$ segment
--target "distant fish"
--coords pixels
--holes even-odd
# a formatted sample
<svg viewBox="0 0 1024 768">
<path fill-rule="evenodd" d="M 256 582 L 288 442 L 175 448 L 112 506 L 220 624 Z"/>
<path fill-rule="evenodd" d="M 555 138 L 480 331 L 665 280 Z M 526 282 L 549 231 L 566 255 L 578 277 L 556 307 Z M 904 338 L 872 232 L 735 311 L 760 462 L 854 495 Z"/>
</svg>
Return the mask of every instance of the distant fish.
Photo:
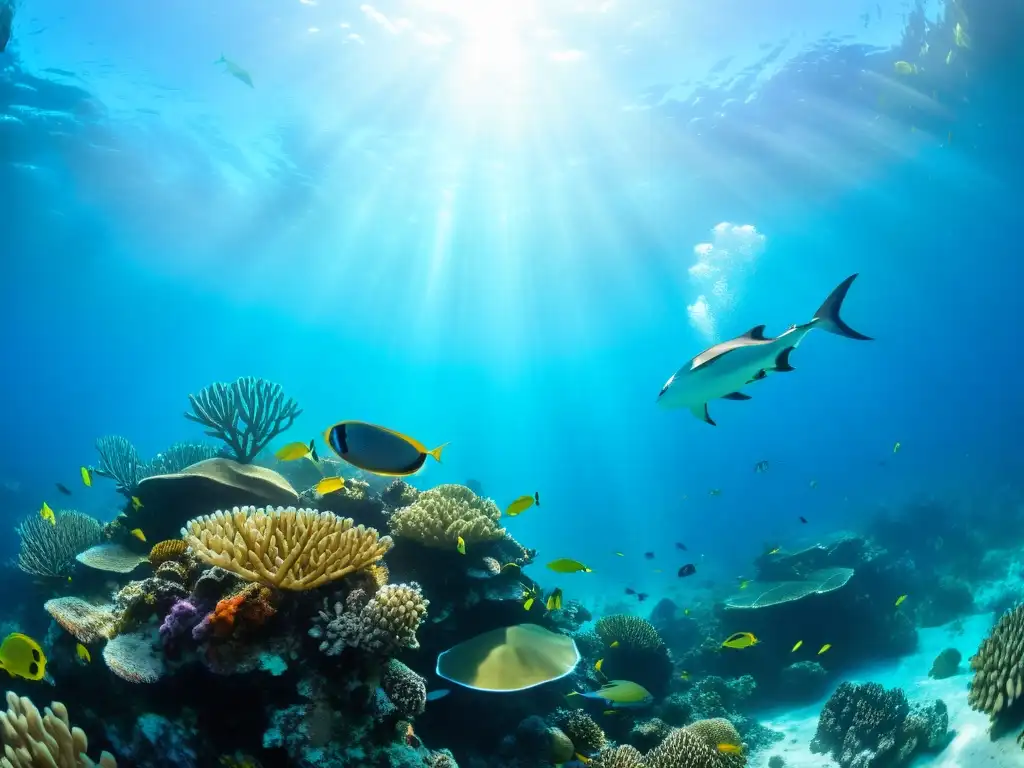
<svg viewBox="0 0 1024 768">
<path fill-rule="evenodd" d="M 146 543 L 146 538 L 143 531 L 139 528 L 135 528 L 130 531 L 130 535 L 135 538 L 142 542 Z"/>
<path fill-rule="evenodd" d="M 751 580 L 749 579 L 744 579 L 740 581 L 738 588 L 741 590 L 743 590 L 747 588 L 751 582 Z"/>
<path fill-rule="evenodd" d="M 708 402 L 718 399 L 747 400 L 751 397 L 740 391 L 742 387 L 765 378 L 771 373 L 794 371 L 789 356 L 810 331 L 817 328 L 851 339 L 866 340 L 870 338 L 849 327 L 840 316 L 841 307 L 849 289 L 857 275 L 853 274 L 834 289 L 809 322 L 792 326 L 774 339 L 764 336 L 765 325 L 755 326 L 747 333 L 704 350 L 671 376 L 658 395 L 658 403 L 667 408 L 686 408 L 706 424 L 715 425 L 708 411 Z"/>
<path fill-rule="evenodd" d="M 818 482 L 816 479 L 812 479 L 809 483 L 810 490 L 811 489 L 816 489 L 818 486 Z"/>
<path fill-rule="evenodd" d="M 832 646 L 828 643 L 825 643 L 818 652 L 817 655 L 821 655 L 828 651 Z"/>
<path fill-rule="evenodd" d="M 598 659 L 594 666 L 594 668 L 597 672 L 601 672 L 602 670 L 603 663 L 604 659 L 603 658 L 599 659 Z"/>
<path fill-rule="evenodd" d="M 83 483 L 86 487 L 91 487 L 92 483 L 92 478 L 90 470 L 86 466 L 80 467 L 80 472 Z"/>
<path fill-rule="evenodd" d="M 945 59 L 945 62 L 947 66 L 951 64 L 951 63 L 954 58 L 954 54 L 953 50 L 949 50 Z"/>
<path fill-rule="evenodd" d="M 799 516 L 799 518 L 798 518 L 801 523 L 806 524 L 808 523 L 808 520 L 803 516 Z"/>
<path fill-rule="evenodd" d="M 87 648 L 81 643 L 76 643 L 76 653 L 78 658 L 82 661 L 86 663 L 91 663 L 91 655 Z"/>
<path fill-rule="evenodd" d="M 710 496 L 719 496 L 722 494 L 722 490 L 718 488 L 714 488 L 709 490 L 709 492 L 708 492 Z"/>
<path fill-rule="evenodd" d="M 331 477 L 326 477 L 317 482 L 313 489 L 321 496 L 339 491 L 344 487 L 345 483 L 344 479 L 338 475 Z"/>
<path fill-rule="evenodd" d="M 646 593 L 638 592 L 630 587 L 625 587 L 625 594 L 632 596 L 636 596 L 639 602 L 643 602 L 648 596 Z"/>
<path fill-rule="evenodd" d="M 524 599 L 523 606 L 524 610 L 529 611 L 538 597 L 540 596 L 540 590 L 536 586 L 531 588 L 524 588 L 523 594 L 520 596 Z"/>
<path fill-rule="evenodd" d="M 54 484 L 59 492 L 65 495 L 72 495 L 72 492 L 63 484 L 58 482 L 58 483 Z"/>
<path fill-rule="evenodd" d="M 415 474 L 422 468 L 428 456 L 439 462 L 445 443 L 430 450 L 413 438 L 388 428 L 359 421 L 345 421 L 336 424 L 326 430 L 324 438 L 327 443 L 338 456 L 348 463 L 370 473 L 388 477 L 402 477 Z"/>
<path fill-rule="evenodd" d="M 517 516 L 534 505 L 535 501 L 534 497 L 529 495 L 523 495 L 512 501 L 505 509 L 505 515 L 511 517 Z"/>
<path fill-rule="evenodd" d="M 45 501 L 44 501 L 40 510 L 40 518 L 54 526 L 56 525 L 54 512 Z"/>
<path fill-rule="evenodd" d="M 536 505 L 536 506 L 540 506 L 539 495 L 539 491 L 535 491 L 534 497 L 534 501 Z"/>
<path fill-rule="evenodd" d="M 644 553 L 644 558 L 648 560 L 651 560 L 655 558 L 655 554 L 653 551 L 649 551 Z"/>
<path fill-rule="evenodd" d="M 466 545 L 463 537 L 459 536 L 457 538 L 457 544 L 456 548 L 460 555 L 466 555 Z"/>
<path fill-rule="evenodd" d="M 892 453 L 893 451 L 894 455 L 895 453 L 900 452 L 899 451 L 901 447 L 901 443 L 898 441 L 896 441 L 893 447 Z"/>
<path fill-rule="evenodd" d="M 777 554 L 781 551 L 781 547 L 776 546 L 770 550 L 766 553 L 769 557 L 770 556 Z"/>
<path fill-rule="evenodd" d="M 307 444 L 300 442 L 291 442 L 275 452 L 275 457 L 282 461 L 296 461 L 304 458 L 308 458 L 315 463 L 319 463 L 319 458 L 315 449 L 315 441 L 313 439 Z"/>
<path fill-rule="evenodd" d="M 609 648 L 614 648 L 619 647 L 620 643 L 620 641 L 616 640 L 610 644 Z"/>
<path fill-rule="evenodd" d="M 614 553 L 616 556 L 623 557 L 624 557 L 624 553 L 620 552 L 616 552 Z"/>
<path fill-rule="evenodd" d="M 969 49 L 971 45 L 971 41 L 969 36 L 963 26 L 959 22 L 955 25 L 954 32 L 954 41 L 956 46 L 965 49 Z"/>
<path fill-rule="evenodd" d="M 681 551 L 687 551 L 687 547 L 684 543 L 680 542 L 676 542 L 675 545 L 676 549 L 680 550 Z"/>
<path fill-rule="evenodd" d="M 134 510 L 137 511 L 144 506 L 140 499 L 136 496 L 131 496 L 131 503 Z"/>
<path fill-rule="evenodd" d="M 679 568 L 678 573 L 677 572 L 678 577 L 686 577 L 694 575 L 696 572 L 696 568 L 694 564 L 686 564 Z"/>
<path fill-rule="evenodd" d="M 559 573 L 567 574 L 580 572 L 585 573 L 591 573 L 592 569 L 577 560 L 566 558 L 559 558 L 548 563 L 547 567 L 554 572 Z"/>
<path fill-rule="evenodd" d="M 763 460 L 756 463 L 754 469 L 755 473 L 763 473 L 768 471 L 769 467 L 769 463 L 767 460 Z"/>
<path fill-rule="evenodd" d="M 894 62 L 894 69 L 898 75 L 911 75 L 919 73 L 916 65 L 902 60 Z"/>
<path fill-rule="evenodd" d="M 555 588 L 547 599 L 546 602 L 546 608 L 548 611 L 559 610 L 562 608 L 562 600 L 563 594 L 561 588 Z"/>
<path fill-rule="evenodd" d="M 722 643 L 723 647 L 734 649 L 745 649 L 754 646 L 760 642 L 753 633 L 747 632 L 739 632 L 733 634 Z"/>
<path fill-rule="evenodd" d="M 795 652 L 802 646 L 803 642 L 804 641 L 800 640 L 792 647 L 791 652 Z"/>
<path fill-rule="evenodd" d="M 680 679 L 686 681 L 690 680 L 690 675 L 688 671 L 683 670 L 680 674 Z"/>
<path fill-rule="evenodd" d="M 223 64 L 226 72 L 251 88 L 255 88 L 250 74 L 247 71 L 235 63 L 229 60 L 223 55 L 215 62 L 215 64 Z"/>
<path fill-rule="evenodd" d="M 902 594 L 904 595 L 899 596 L 895 602 L 895 607 L 899 607 L 905 600 L 908 596 L 907 594 Z"/>
<path fill-rule="evenodd" d="M 430 702 L 439 700 L 450 694 L 450 689 L 444 688 L 429 691 L 426 695 L 426 701 Z"/>
</svg>

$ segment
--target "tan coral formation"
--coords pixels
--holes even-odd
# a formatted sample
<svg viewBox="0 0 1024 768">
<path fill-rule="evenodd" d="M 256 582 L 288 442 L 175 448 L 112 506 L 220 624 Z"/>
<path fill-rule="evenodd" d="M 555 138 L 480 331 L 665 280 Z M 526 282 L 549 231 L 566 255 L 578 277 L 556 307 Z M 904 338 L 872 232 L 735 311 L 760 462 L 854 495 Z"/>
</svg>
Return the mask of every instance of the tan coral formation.
<svg viewBox="0 0 1024 768">
<path fill-rule="evenodd" d="M 991 633 L 982 643 L 977 652 L 970 660 L 970 665 L 975 674 L 968 693 L 968 702 L 973 709 L 986 713 L 993 719 L 1002 711 L 1021 698 L 1024 688 L 1024 603 L 1004 614 L 996 624 Z"/>
<path fill-rule="evenodd" d="M 229 570 L 247 580 L 290 590 L 309 590 L 368 567 L 383 557 L 393 544 L 390 537 L 380 537 L 375 529 L 353 525 L 352 519 L 310 509 L 282 508 L 255 508 L 247 506 L 192 519 L 181 532 L 184 539 L 203 562 Z"/>
<path fill-rule="evenodd" d="M 67 596 L 48 600 L 43 607 L 59 625 L 82 643 L 87 645 L 103 639 L 110 639 L 116 632 L 117 620 L 111 605 L 97 606 L 79 597 Z"/>
<path fill-rule="evenodd" d="M 67 709 L 61 702 L 54 702 L 41 714 L 29 698 L 7 692 L 7 710 L 0 713 L 0 739 L 3 743 L 4 754 L 0 761 L 1 768 L 92 768 L 97 765 L 101 768 L 116 768 L 117 764 L 113 756 L 106 752 L 102 753 L 97 764 L 87 757 L 88 739 L 81 729 L 70 725 Z"/>
<path fill-rule="evenodd" d="M 443 549 L 454 549 L 460 536 L 468 547 L 478 543 L 500 540 L 506 536 L 506 531 L 498 525 L 501 512 L 492 500 L 479 497 L 467 487 L 455 484 L 445 484 L 421 493 L 411 505 L 395 510 L 390 519 L 391 534 L 416 541 L 426 546 Z"/>
</svg>

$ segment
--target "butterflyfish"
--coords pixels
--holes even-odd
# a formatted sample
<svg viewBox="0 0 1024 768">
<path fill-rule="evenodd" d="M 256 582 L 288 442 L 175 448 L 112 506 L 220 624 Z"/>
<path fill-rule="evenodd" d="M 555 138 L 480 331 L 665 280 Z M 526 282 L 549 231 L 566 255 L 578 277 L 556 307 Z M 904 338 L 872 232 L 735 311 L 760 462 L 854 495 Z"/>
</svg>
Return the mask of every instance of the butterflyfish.
<svg viewBox="0 0 1024 768">
<path fill-rule="evenodd" d="M 91 487 L 92 483 L 92 479 L 90 470 L 86 466 L 80 467 L 80 472 L 83 483 L 86 487 Z"/>
<path fill-rule="evenodd" d="M 895 607 L 898 607 L 904 602 L 908 595 L 904 594 L 900 596 L 899 596 L 895 602 Z"/>
<path fill-rule="evenodd" d="M 547 567 L 551 570 L 557 573 L 567 574 L 580 572 L 585 573 L 591 573 L 593 570 L 577 560 L 566 558 L 559 558 L 548 563 Z"/>
<path fill-rule="evenodd" d="M 40 512 L 40 518 L 54 526 L 56 525 L 54 512 L 44 500 Z"/>
<path fill-rule="evenodd" d="M 555 588 L 551 594 L 547 599 L 546 604 L 546 609 L 549 611 L 562 609 L 562 598 L 563 594 L 561 588 Z"/>
<path fill-rule="evenodd" d="M 226 72 L 251 88 L 255 88 L 253 82 L 249 73 L 237 64 L 229 60 L 222 54 L 215 64 L 223 64 Z"/>
<path fill-rule="evenodd" d="M 72 492 L 63 484 L 58 482 L 58 483 L 54 484 L 59 492 L 65 495 L 72 495 Z"/>
<path fill-rule="evenodd" d="M 512 501 L 505 509 L 505 515 L 511 517 L 517 516 L 535 504 L 535 500 L 533 496 L 523 495 Z"/>
<path fill-rule="evenodd" d="M 635 682 L 622 680 L 611 680 L 603 685 L 596 691 L 583 693 L 573 692 L 569 696 L 575 695 L 601 701 L 607 706 L 621 709 L 646 707 L 653 701 L 653 697 L 649 691 Z"/>
<path fill-rule="evenodd" d="M 20 633 L 12 633 L 6 637 L 0 646 L 0 668 L 4 669 L 13 677 L 20 677 L 34 681 L 43 679 L 45 675 L 46 658 L 41 648 L 37 642 L 28 636 Z"/>
<path fill-rule="evenodd" d="M 320 460 L 315 449 L 315 441 L 313 439 L 307 444 L 300 442 L 293 442 L 286 445 L 274 453 L 277 458 L 282 461 L 293 461 L 308 457 L 312 462 L 316 463 Z"/>
<path fill-rule="evenodd" d="M 86 663 L 91 663 L 91 655 L 88 649 L 81 643 L 76 643 L 76 653 L 78 658 L 82 661 Z"/>
<path fill-rule="evenodd" d="M 135 528 L 130 531 L 130 535 L 142 542 L 146 542 L 146 538 L 143 531 L 139 528 Z"/>
<path fill-rule="evenodd" d="M 134 510 L 137 511 L 144 506 L 140 499 L 136 496 L 131 496 L 131 503 Z"/>
<path fill-rule="evenodd" d="M 723 642 L 721 646 L 734 649 L 744 649 L 756 645 L 759 641 L 751 632 L 739 632 L 732 635 Z"/>
<path fill-rule="evenodd" d="M 465 555 L 466 553 L 466 545 L 463 537 L 459 536 L 458 535 L 456 549 L 460 554 Z"/>
<path fill-rule="evenodd" d="M 524 588 L 523 594 L 520 596 L 525 598 L 523 604 L 524 610 L 529 611 L 532 607 L 535 601 L 540 594 L 539 588 L 535 587 Z"/>
<path fill-rule="evenodd" d="M 359 421 L 345 421 L 334 425 L 325 431 L 324 440 L 338 456 L 348 463 L 370 473 L 390 477 L 402 477 L 414 474 L 422 468 L 428 456 L 439 462 L 446 443 L 430 450 L 413 438 L 388 428 Z"/>
<path fill-rule="evenodd" d="M 822 655 L 832 647 L 830 643 L 825 643 L 818 652 L 817 655 Z"/>
<path fill-rule="evenodd" d="M 344 486 L 344 479 L 339 476 L 322 478 L 314 487 L 317 493 L 323 496 L 341 490 Z"/>
<path fill-rule="evenodd" d="M 792 647 L 791 652 L 795 652 L 802 646 L 803 642 L 804 641 L 800 640 L 795 643 L 796 644 Z"/>
</svg>

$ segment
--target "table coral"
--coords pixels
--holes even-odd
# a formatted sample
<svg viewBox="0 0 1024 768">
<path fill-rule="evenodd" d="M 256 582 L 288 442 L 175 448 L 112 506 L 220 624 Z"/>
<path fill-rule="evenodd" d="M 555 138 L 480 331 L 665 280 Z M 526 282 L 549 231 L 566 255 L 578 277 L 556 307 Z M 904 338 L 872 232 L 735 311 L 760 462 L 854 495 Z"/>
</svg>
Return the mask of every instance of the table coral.
<svg viewBox="0 0 1024 768">
<path fill-rule="evenodd" d="M 500 511 L 492 500 L 479 497 L 466 487 L 455 484 L 445 484 L 421 493 L 411 505 L 395 510 L 390 519 L 390 530 L 396 536 L 407 538 L 429 547 L 454 550 L 460 536 L 467 547 L 483 542 L 494 541 L 504 538 L 507 532 L 499 526 Z"/>
<path fill-rule="evenodd" d="M 202 561 L 234 572 L 248 581 L 260 582 L 284 589 L 295 590 L 312 589 L 369 566 L 384 556 L 393 543 L 390 537 L 379 537 L 375 528 L 353 527 L 353 520 L 313 509 L 236 507 L 228 512 L 221 511 L 191 520 L 182 531 L 182 536 Z"/>
</svg>

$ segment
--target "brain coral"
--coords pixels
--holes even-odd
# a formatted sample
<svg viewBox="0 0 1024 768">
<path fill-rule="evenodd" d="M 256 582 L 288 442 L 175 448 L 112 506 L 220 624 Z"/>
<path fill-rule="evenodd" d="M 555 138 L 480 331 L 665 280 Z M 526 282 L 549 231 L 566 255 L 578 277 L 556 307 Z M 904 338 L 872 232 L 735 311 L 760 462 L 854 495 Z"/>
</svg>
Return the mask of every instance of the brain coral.
<svg viewBox="0 0 1024 768">
<path fill-rule="evenodd" d="M 662 647 L 663 641 L 655 627 L 648 621 L 640 617 L 626 614 L 615 614 L 599 619 L 595 627 L 596 632 L 608 646 L 617 641 L 622 647 L 637 649 L 654 650 Z"/>
<path fill-rule="evenodd" d="M 1021 665 L 1024 660 L 1024 605 L 1020 605 L 1001 616 L 988 638 L 983 641 L 977 652 L 970 660 L 970 665 L 975 674 L 970 684 L 968 700 L 973 709 L 987 713 L 994 719 L 1001 711 L 1019 699 L 1024 691 L 1024 670 Z"/>
<path fill-rule="evenodd" d="M 500 540 L 505 537 L 506 531 L 498 525 L 500 511 L 492 500 L 479 497 L 466 487 L 455 484 L 439 485 L 419 495 L 413 503 L 394 512 L 390 519 L 391 532 L 397 536 L 413 540 L 430 547 L 454 550 L 460 536 L 467 546 L 483 542 Z"/>
</svg>

